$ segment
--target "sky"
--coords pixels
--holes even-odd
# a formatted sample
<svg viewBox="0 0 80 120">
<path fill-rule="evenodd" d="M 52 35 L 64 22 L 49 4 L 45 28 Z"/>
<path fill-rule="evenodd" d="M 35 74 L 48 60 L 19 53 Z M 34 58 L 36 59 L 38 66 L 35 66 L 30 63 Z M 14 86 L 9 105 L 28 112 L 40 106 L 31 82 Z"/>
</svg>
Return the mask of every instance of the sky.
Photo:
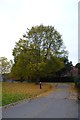
<svg viewBox="0 0 80 120">
<path fill-rule="evenodd" d="M 0 0 L 0 57 L 2 57 L 4 56 L 8 58 L 8 60 L 13 59 L 12 52 L 13 47 L 14 49 L 15 43 L 15 42 L 19 42 L 18 41 L 26 31 L 28 27 L 29 28 L 31 28 L 33 26 L 39 25 L 42 24 L 48 26 L 46 25 L 51 25 L 55 27 L 55 28 L 62 36 L 63 41 L 65 46 L 66 46 L 66 50 L 68 50 L 69 54 L 69 61 L 73 61 L 72 62 L 74 66 L 78 61 L 78 0 Z"/>
</svg>

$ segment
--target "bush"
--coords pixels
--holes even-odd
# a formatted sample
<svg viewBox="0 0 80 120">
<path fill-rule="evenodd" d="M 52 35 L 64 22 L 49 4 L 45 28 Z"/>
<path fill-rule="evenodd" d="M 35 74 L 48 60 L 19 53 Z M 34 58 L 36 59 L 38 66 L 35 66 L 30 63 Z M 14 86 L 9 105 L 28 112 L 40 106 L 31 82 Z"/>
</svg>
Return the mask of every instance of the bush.
<svg viewBox="0 0 80 120">
<path fill-rule="evenodd" d="M 75 85 L 79 88 L 80 88 L 80 76 L 78 76 L 74 78 Z"/>
<path fill-rule="evenodd" d="M 39 81 L 44 82 L 74 82 L 74 77 L 72 76 L 68 76 L 60 77 L 56 77 L 50 76 L 52 77 L 47 77 L 41 78 L 41 80 Z"/>
</svg>

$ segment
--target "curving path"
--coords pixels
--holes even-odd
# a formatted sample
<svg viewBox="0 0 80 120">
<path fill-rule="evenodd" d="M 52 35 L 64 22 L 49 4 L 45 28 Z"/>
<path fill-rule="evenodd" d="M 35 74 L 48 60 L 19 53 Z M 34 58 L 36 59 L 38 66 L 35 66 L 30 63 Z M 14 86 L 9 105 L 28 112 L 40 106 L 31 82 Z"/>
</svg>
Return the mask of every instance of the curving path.
<svg viewBox="0 0 80 120">
<path fill-rule="evenodd" d="M 78 109 L 78 105 L 77 94 L 76 90 L 72 90 L 74 89 L 74 85 L 70 83 L 55 83 L 56 90 L 55 91 L 55 92 L 49 94 L 49 95 L 42 97 L 36 98 L 33 100 L 28 101 L 20 104 L 15 105 L 5 109 L 4 107 L 2 110 L 2 114 L 3 118 L 78 118 L 78 113 L 79 113 Z"/>
</svg>

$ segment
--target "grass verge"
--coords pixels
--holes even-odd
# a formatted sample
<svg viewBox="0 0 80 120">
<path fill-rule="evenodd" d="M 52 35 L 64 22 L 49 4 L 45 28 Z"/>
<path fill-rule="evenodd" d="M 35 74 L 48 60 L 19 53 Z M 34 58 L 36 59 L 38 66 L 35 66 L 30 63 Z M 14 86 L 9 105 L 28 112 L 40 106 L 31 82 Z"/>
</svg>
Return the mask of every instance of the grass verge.
<svg viewBox="0 0 80 120">
<path fill-rule="evenodd" d="M 8 93 L 10 94 L 6 93 L 2 95 L 2 106 L 12 103 L 13 103 L 26 98 L 29 98 L 31 96 L 28 94 L 18 94 L 14 93 L 16 94 L 12 94 Z"/>
<path fill-rule="evenodd" d="M 37 85 L 33 83 L 9 83 L 5 82 L 7 83 L 2 83 L 2 106 L 12 103 L 18 102 L 18 101 L 30 98 L 32 98 L 39 95 L 44 93 L 48 91 L 52 91 L 50 90 L 54 88 L 50 85 L 52 84 L 44 84 L 42 85 L 42 89 L 39 88 L 39 85 Z"/>
</svg>

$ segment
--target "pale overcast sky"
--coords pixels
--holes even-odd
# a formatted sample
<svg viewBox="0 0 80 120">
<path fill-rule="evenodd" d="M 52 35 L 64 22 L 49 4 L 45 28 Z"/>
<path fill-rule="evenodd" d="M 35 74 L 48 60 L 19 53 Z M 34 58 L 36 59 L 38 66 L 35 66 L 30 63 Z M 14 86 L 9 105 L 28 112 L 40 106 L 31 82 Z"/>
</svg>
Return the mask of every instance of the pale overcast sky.
<svg viewBox="0 0 80 120">
<path fill-rule="evenodd" d="M 4 56 L 8 58 L 9 60 L 12 59 L 13 59 L 12 52 L 13 47 L 14 49 L 15 44 L 22 36 L 26 31 L 26 30 L 32 26 L 43 24 L 44 25 L 51 25 L 55 27 L 60 33 L 62 36 L 64 43 L 66 47 L 66 51 L 67 49 L 69 53 L 69 60 L 73 62 L 74 66 L 78 61 L 78 0 L 0 0 L 0 57 Z"/>
</svg>

